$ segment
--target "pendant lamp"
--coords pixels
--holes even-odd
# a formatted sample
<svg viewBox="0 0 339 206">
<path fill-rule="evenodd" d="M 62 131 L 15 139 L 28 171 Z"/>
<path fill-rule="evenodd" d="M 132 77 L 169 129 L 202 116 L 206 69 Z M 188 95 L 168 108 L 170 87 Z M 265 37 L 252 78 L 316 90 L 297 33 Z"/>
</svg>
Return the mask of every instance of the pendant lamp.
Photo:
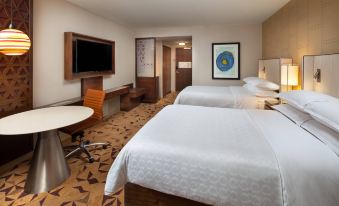
<svg viewBox="0 0 339 206">
<path fill-rule="evenodd" d="M 13 56 L 22 55 L 26 53 L 30 48 L 31 44 L 31 42 L 28 36 L 23 32 L 14 28 L 13 23 L 13 0 L 11 0 L 11 22 L 8 29 L 3 29 L 5 30 L 0 31 L 0 53 L 5 54 L 3 55 Z"/>
</svg>

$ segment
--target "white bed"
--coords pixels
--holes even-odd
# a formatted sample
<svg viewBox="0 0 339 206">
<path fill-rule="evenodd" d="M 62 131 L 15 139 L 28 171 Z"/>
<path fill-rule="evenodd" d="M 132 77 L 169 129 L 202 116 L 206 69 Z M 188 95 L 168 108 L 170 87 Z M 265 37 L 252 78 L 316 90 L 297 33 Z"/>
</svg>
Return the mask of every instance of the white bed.
<svg viewBox="0 0 339 206">
<path fill-rule="evenodd" d="M 323 143 L 281 114 L 275 111 L 251 110 L 244 110 L 178 105 L 172 105 L 165 108 L 146 124 L 122 150 L 109 171 L 105 187 L 105 193 L 112 193 L 129 182 L 165 193 L 182 197 L 208 204 L 219 205 L 253 205 L 272 206 L 276 205 L 319 206 L 339 206 L 339 157 Z"/>
<path fill-rule="evenodd" d="M 254 94 L 244 87 L 240 86 L 216 87 L 218 86 L 190 86 L 187 87 L 179 93 L 174 103 L 174 104 L 189 105 L 197 106 L 216 107 L 227 108 L 250 109 L 264 109 L 264 101 L 271 98 L 257 97 Z"/>
<path fill-rule="evenodd" d="M 274 97 L 262 97 L 256 96 L 255 92 L 251 91 L 243 86 L 189 86 L 180 92 L 177 97 L 174 104 L 190 105 L 197 106 L 217 107 L 228 108 L 251 109 L 264 109 L 264 104 L 265 100 L 269 99 Z M 281 74 L 280 69 L 282 64 L 291 64 L 293 59 L 283 58 L 279 59 L 259 60 L 259 77 L 280 85 L 280 76 Z"/>
</svg>

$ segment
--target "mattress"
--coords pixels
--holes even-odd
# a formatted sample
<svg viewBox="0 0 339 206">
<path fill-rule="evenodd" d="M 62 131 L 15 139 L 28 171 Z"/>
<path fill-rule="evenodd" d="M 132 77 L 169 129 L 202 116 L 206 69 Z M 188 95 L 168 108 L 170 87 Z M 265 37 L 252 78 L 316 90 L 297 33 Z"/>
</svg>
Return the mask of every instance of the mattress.
<svg viewBox="0 0 339 206">
<path fill-rule="evenodd" d="M 212 205 L 280 205 L 319 205 L 330 206 L 339 205 L 339 158 L 321 142 L 276 111 L 250 110 L 245 110 L 178 105 L 172 105 L 166 107 L 144 126 L 121 151 L 112 166 L 108 174 L 105 187 L 105 194 L 112 193 L 129 182 L 165 193 L 178 196 Z"/>
<path fill-rule="evenodd" d="M 257 97 L 245 88 L 240 86 L 230 86 L 226 87 L 210 86 L 191 86 L 187 87 L 179 93 L 174 103 L 175 104 L 212 107 L 230 108 L 251 109 L 264 109 L 264 101 L 268 98 Z"/>
</svg>

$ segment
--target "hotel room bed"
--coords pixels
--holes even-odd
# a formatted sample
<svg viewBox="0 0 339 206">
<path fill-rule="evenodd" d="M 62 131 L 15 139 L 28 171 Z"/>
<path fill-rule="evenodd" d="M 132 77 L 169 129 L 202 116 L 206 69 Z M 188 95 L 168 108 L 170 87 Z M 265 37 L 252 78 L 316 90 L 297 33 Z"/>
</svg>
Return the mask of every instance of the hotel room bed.
<svg viewBox="0 0 339 206">
<path fill-rule="evenodd" d="M 168 106 L 160 112 L 136 134 L 134 138 L 122 149 L 111 168 L 108 175 L 105 187 L 105 193 L 109 194 L 124 186 L 128 182 L 168 194 L 185 198 L 207 204 L 218 205 L 282 205 L 317 205 L 332 206 L 339 205 L 339 157 L 324 144 L 280 113 L 275 111 L 245 110 L 178 105 Z"/>
<path fill-rule="evenodd" d="M 175 101 L 175 104 L 190 105 L 198 106 L 217 107 L 228 108 L 251 109 L 264 109 L 264 103 L 266 99 L 274 98 L 274 90 L 279 90 L 279 88 L 269 91 L 270 90 L 266 88 L 264 92 L 258 92 L 258 88 L 254 89 L 249 84 L 242 86 L 231 86 L 225 87 L 219 86 L 191 86 L 187 87 L 179 93 Z M 275 84 L 279 87 L 280 83 L 281 75 L 280 69 L 282 64 L 291 64 L 293 59 L 285 58 L 280 59 L 260 60 L 259 63 L 259 69 L 258 73 L 261 79 L 267 82 Z M 245 78 L 244 81 L 250 78 Z"/>
<path fill-rule="evenodd" d="M 210 86 L 190 86 L 187 87 L 179 93 L 174 103 L 175 104 L 212 107 L 230 108 L 249 109 L 264 109 L 264 103 L 266 99 L 270 99 L 270 97 L 258 97 L 254 94 L 244 87 L 240 86 L 230 86 L 226 87 Z"/>
</svg>

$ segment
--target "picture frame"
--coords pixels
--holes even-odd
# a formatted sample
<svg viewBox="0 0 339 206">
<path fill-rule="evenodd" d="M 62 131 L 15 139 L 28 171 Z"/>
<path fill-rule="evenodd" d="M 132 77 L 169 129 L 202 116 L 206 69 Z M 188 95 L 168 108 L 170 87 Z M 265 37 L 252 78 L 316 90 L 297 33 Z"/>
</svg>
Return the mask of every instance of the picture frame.
<svg viewBox="0 0 339 206">
<path fill-rule="evenodd" d="M 218 80 L 240 80 L 240 42 L 234 42 L 230 43 L 212 43 L 212 79 Z"/>
</svg>

